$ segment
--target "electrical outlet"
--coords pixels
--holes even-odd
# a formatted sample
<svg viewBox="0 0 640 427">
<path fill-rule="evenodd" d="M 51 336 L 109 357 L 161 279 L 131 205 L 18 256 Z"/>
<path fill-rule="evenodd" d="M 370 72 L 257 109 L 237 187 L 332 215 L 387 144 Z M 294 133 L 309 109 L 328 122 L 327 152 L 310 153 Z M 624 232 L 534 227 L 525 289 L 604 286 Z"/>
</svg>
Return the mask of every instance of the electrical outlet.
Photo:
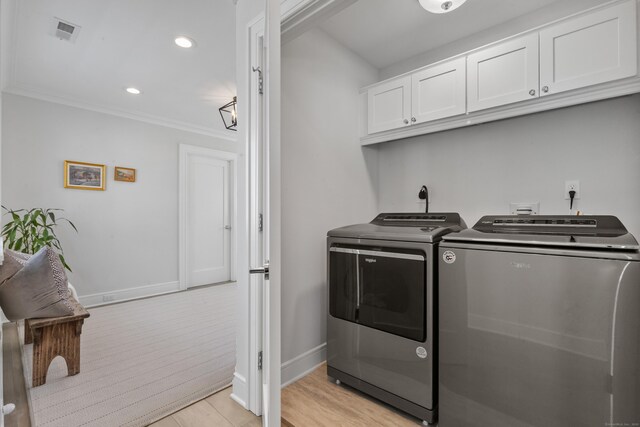
<svg viewBox="0 0 640 427">
<path fill-rule="evenodd" d="M 102 298 L 103 302 L 108 302 L 115 301 L 116 297 L 115 295 L 103 295 Z"/>
<path fill-rule="evenodd" d="M 565 200 L 570 200 L 569 191 L 574 191 L 576 192 L 574 198 L 575 199 L 580 199 L 580 184 L 579 180 L 569 180 L 565 181 L 565 188 L 564 195 Z"/>
</svg>

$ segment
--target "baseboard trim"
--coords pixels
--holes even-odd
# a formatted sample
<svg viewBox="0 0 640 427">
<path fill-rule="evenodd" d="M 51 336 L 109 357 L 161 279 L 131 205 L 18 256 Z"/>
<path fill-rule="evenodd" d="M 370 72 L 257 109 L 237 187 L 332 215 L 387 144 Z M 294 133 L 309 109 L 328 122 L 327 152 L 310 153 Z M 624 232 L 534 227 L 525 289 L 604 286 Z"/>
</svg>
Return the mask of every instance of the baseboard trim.
<svg viewBox="0 0 640 427">
<path fill-rule="evenodd" d="M 283 388 L 292 383 L 309 374 L 319 366 L 326 361 L 326 343 L 322 343 L 322 344 L 303 353 L 285 362 L 281 366 L 281 372 L 282 386 Z"/>
<path fill-rule="evenodd" d="M 246 378 L 242 375 L 237 372 L 234 372 L 234 377 L 232 383 L 233 388 L 231 393 L 230 398 L 246 409 L 250 410 L 246 401 L 239 396 L 248 396 L 248 386 Z"/>
<path fill-rule="evenodd" d="M 79 296 L 79 302 L 86 307 L 96 307 L 104 305 L 133 300 L 180 291 L 180 285 L 178 281 L 170 282 L 149 285 L 106 292 Z"/>
</svg>

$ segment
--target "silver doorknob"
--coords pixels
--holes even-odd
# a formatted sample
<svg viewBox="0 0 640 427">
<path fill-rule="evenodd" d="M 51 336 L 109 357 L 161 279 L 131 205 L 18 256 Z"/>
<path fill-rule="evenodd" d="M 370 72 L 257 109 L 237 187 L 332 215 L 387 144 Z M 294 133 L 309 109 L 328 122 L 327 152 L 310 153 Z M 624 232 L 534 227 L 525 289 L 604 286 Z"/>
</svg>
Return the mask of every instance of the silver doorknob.
<svg viewBox="0 0 640 427">
<path fill-rule="evenodd" d="M 416 118 L 414 117 L 412 117 L 411 120 L 411 122 L 415 123 L 416 122 Z"/>
<path fill-rule="evenodd" d="M 549 87 L 547 86 L 543 86 L 542 88 L 542 92 L 547 93 L 549 91 Z"/>
<path fill-rule="evenodd" d="M 409 123 L 408 119 L 404 119 L 403 122 L 404 124 L 408 124 Z"/>
<path fill-rule="evenodd" d="M 15 404 L 10 403 L 3 406 L 1 411 L 3 415 L 7 415 L 12 413 L 15 409 Z"/>
<path fill-rule="evenodd" d="M 225 225 L 224 228 L 226 230 L 231 230 L 232 227 L 229 225 Z"/>
<path fill-rule="evenodd" d="M 269 278 L 269 264 L 268 260 L 264 263 L 263 267 L 257 268 L 252 268 L 249 270 L 250 274 L 264 274 L 264 278 L 268 280 Z"/>
<path fill-rule="evenodd" d="M 529 91 L 529 93 L 531 96 L 535 96 L 536 92 L 536 91 L 532 89 L 532 90 Z"/>
</svg>

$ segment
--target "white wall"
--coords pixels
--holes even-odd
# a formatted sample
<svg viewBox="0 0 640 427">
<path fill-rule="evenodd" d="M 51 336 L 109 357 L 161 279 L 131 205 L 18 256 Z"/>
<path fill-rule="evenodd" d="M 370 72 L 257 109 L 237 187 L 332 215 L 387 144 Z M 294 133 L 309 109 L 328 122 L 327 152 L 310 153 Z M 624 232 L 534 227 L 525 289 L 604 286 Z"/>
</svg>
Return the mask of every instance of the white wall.
<svg viewBox="0 0 640 427">
<path fill-rule="evenodd" d="M 484 214 L 507 214 L 510 201 L 519 202 L 540 201 L 541 214 L 569 214 L 569 204 L 564 198 L 564 182 L 568 179 L 580 179 L 581 199 L 576 201 L 576 208 L 587 214 L 615 214 L 636 237 L 640 237 L 640 95 L 619 98 L 403 140 L 379 144 L 379 211 L 415 211 L 418 190 L 423 183 L 429 187 L 432 199 L 430 211 L 458 211 L 471 227 Z"/>
<path fill-rule="evenodd" d="M 63 224 L 59 231 L 66 257 L 73 270 L 69 278 L 85 301 L 95 302 L 100 297 L 86 298 L 94 294 L 115 293 L 117 299 L 131 295 L 123 290 L 144 286 L 159 285 L 140 292 L 146 294 L 162 290 L 177 289 L 178 273 L 178 144 L 183 143 L 204 146 L 227 151 L 236 151 L 236 143 L 164 127 L 19 96 L 3 94 L 2 139 L 2 203 L 11 208 L 52 207 L 65 209 L 65 215 L 75 223 L 79 230 L 77 234 Z M 63 160 L 74 160 L 107 165 L 107 191 L 88 191 L 63 188 Z M 114 182 L 113 175 L 115 165 L 137 168 L 137 183 Z"/>
<path fill-rule="evenodd" d="M 358 109 L 358 88 L 377 81 L 378 71 L 320 30 L 312 30 L 282 47 L 282 245 L 283 255 L 282 300 L 282 338 L 283 384 L 291 380 L 324 359 L 324 345 L 326 341 L 326 234 L 328 230 L 351 223 L 369 222 L 377 213 L 376 184 L 376 151 L 359 145 L 357 118 L 354 112 Z"/>
</svg>

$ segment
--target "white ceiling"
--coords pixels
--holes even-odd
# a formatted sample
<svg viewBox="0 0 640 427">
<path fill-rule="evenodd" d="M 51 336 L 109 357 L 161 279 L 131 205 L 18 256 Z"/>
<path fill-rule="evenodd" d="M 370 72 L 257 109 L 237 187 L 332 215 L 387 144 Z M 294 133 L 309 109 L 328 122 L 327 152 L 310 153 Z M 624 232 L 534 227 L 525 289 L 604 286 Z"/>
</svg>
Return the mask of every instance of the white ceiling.
<svg viewBox="0 0 640 427">
<path fill-rule="evenodd" d="M 235 72 L 235 4 L 229 0 L 17 0 L 12 27 L 11 71 L 7 84 L 7 91 L 150 121 L 207 134 L 228 136 L 234 132 L 225 130 L 217 109 L 231 100 L 236 93 Z M 51 35 L 53 17 L 77 24 L 81 29 L 75 43 L 62 41 Z M 186 35 L 196 40 L 196 48 L 180 49 L 173 41 L 177 35 Z M 138 87 L 143 93 L 137 96 L 127 94 L 123 89 L 130 86 Z"/>
<path fill-rule="evenodd" d="M 469 0 L 457 9 L 447 14 L 433 14 L 426 11 L 420 6 L 418 0 L 360 0 L 321 24 L 321 28 L 375 67 L 381 69 L 414 56 L 474 34 L 551 4 L 559 0 Z"/>
</svg>

